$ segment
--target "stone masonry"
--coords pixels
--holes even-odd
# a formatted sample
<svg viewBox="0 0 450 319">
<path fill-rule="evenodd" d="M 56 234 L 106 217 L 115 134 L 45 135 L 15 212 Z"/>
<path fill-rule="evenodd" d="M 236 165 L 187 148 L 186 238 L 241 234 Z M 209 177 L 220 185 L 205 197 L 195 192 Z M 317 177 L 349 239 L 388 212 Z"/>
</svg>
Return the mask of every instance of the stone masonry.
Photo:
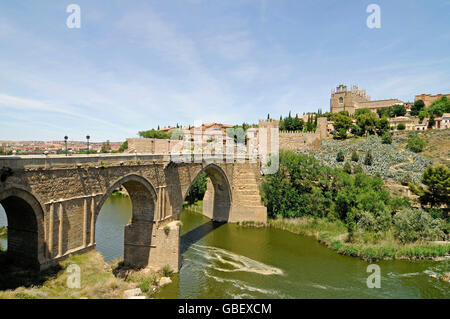
<svg viewBox="0 0 450 319">
<path fill-rule="evenodd" d="M 184 200 L 192 183 L 202 171 L 209 176 L 208 190 L 204 200 L 204 214 L 214 220 L 228 222 L 240 222 L 245 221 L 266 222 L 267 213 L 259 194 L 261 179 L 259 162 L 253 163 L 246 159 L 229 163 L 224 161 L 191 163 L 173 163 L 168 155 L 133 155 L 58 156 L 0 157 L 1 176 L 0 183 L 0 202 L 5 209 L 8 220 L 8 257 L 16 264 L 41 269 L 45 269 L 72 254 L 95 249 L 95 223 L 103 204 L 112 192 L 122 185 L 129 193 L 132 204 L 132 221 L 125 227 L 124 256 L 125 263 L 141 267 L 148 266 L 161 267 L 167 264 L 177 272 L 180 267 L 180 226 L 178 222 Z"/>
</svg>

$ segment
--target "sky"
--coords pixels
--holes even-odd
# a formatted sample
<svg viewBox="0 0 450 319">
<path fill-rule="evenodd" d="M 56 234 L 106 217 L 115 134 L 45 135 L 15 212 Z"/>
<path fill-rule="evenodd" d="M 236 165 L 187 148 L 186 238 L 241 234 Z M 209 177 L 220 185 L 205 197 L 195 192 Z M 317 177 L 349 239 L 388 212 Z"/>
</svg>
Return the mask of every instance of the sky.
<svg viewBox="0 0 450 319">
<path fill-rule="evenodd" d="M 88 133 L 93 141 L 122 141 L 129 137 L 136 137 L 138 131 L 171 125 L 217 122 L 230 124 L 255 123 L 269 115 L 277 119 L 280 115 L 329 110 L 330 91 L 341 83 L 365 88 L 372 99 L 398 98 L 404 101 L 413 101 L 416 94 L 450 93 L 450 0 L 375 0 L 367 1 L 345 0 L 161 0 L 70 0 L 0 1 L 0 140 L 61 140 L 65 134 L 72 140 L 84 140 Z M 381 28 L 368 28 L 366 8 L 373 3 L 380 6 Z M 80 28 L 68 28 L 66 21 L 71 14 L 65 11 L 71 3 L 80 6 Z"/>
</svg>

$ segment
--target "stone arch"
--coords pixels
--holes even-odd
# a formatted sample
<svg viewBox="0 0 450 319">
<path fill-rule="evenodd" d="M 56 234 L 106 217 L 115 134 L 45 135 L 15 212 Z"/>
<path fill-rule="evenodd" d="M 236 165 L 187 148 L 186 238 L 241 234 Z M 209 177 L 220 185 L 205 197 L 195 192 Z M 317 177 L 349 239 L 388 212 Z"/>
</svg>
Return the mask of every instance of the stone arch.
<svg viewBox="0 0 450 319">
<path fill-rule="evenodd" d="M 155 232 L 155 210 L 157 199 L 157 194 L 154 187 L 148 180 L 141 176 L 135 174 L 131 174 L 123 177 L 116 181 L 113 185 L 109 187 L 106 193 L 102 197 L 96 206 L 95 211 L 95 224 L 97 223 L 97 219 L 101 209 L 107 198 L 112 194 L 114 190 L 121 186 L 125 188 L 129 194 L 132 205 L 132 217 L 131 224 L 125 226 L 124 247 L 124 263 L 135 266 L 145 266 L 148 264 L 151 245 L 152 234 Z"/>
<path fill-rule="evenodd" d="M 231 185 L 227 176 L 221 167 L 215 164 L 210 164 L 201 169 L 195 178 L 194 178 L 183 196 L 183 200 L 185 199 L 192 185 L 201 173 L 205 172 L 209 179 L 203 203 L 203 214 L 215 221 L 224 222 L 228 222 L 230 215 L 232 198 Z"/>
<path fill-rule="evenodd" d="M 45 258 L 44 212 L 40 203 L 30 192 L 22 187 L 14 185 L 7 188 L 0 192 L 0 203 L 3 207 L 6 213 L 8 226 L 8 243 L 7 258 L 13 263 L 19 266 L 28 267 L 39 269 L 42 264 L 44 264 Z"/>
<path fill-rule="evenodd" d="M 155 205 L 157 198 L 157 194 L 154 187 L 148 180 L 141 176 L 134 174 L 129 174 L 119 179 L 111 186 L 110 186 L 105 194 L 96 205 L 95 214 L 95 223 L 99 213 L 103 205 L 107 199 L 114 191 L 116 189 L 121 186 L 125 187 L 131 199 L 133 209 L 132 214 L 134 220 L 144 219 L 149 221 L 154 219 Z"/>
</svg>

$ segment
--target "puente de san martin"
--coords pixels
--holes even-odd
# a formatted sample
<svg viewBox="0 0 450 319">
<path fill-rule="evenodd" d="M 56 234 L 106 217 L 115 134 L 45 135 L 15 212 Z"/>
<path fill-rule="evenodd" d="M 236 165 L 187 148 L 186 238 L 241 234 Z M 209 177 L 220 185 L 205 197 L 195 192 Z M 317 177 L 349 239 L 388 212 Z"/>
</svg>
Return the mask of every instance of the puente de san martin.
<svg viewBox="0 0 450 319">
<path fill-rule="evenodd" d="M 267 212 L 261 200 L 258 188 L 261 182 L 261 162 L 245 158 L 231 162 L 223 160 L 178 163 L 172 162 L 169 155 L 109 155 L 46 156 L 16 156 L 0 157 L 0 202 L 6 212 L 8 223 L 8 246 L 7 255 L 14 264 L 44 270 L 72 254 L 95 250 L 95 224 L 103 204 L 113 191 L 122 186 L 128 191 L 132 204 L 132 218 L 124 232 L 124 263 L 137 267 L 170 265 L 173 270 L 178 271 L 181 265 L 180 248 L 180 215 L 185 198 L 193 182 L 201 172 L 205 172 L 209 178 L 207 190 L 204 199 L 203 214 L 216 221 L 229 222 L 251 221 L 266 222 Z"/>
</svg>

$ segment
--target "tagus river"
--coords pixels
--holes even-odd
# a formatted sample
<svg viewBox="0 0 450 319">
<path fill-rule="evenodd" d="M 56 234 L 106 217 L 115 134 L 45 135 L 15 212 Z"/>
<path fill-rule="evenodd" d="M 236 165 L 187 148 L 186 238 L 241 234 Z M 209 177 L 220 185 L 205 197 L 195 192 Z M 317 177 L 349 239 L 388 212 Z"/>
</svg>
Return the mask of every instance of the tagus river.
<svg viewBox="0 0 450 319">
<path fill-rule="evenodd" d="M 183 264 L 179 274 L 174 276 L 173 283 L 161 289 L 155 298 L 450 298 L 450 284 L 436 279 L 450 271 L 450 262 L 418 261 L 383 261 L 377 262 L 381 270 L 381 289 L 369 289 L 366 284 L 368 263 L 356 258 L 339 255 L 319 243 L 313 238 L 300 236 L 284 231 L 267 228 L 245 228 L 232 224 L 215 224 L 198 213 L 184 210 L 182 214 L 182 240 Z M 96 230 L 97 250 L 102 253 L 107 262 L 123 256 L 123 226 L 131 219 L 131 204 L 128 198 L 119 198 L 111 197 L 105 204 L 100 214 Z M 0 207 L 0 225 L 6 224 L 4 213 Z"/>
</svg>

